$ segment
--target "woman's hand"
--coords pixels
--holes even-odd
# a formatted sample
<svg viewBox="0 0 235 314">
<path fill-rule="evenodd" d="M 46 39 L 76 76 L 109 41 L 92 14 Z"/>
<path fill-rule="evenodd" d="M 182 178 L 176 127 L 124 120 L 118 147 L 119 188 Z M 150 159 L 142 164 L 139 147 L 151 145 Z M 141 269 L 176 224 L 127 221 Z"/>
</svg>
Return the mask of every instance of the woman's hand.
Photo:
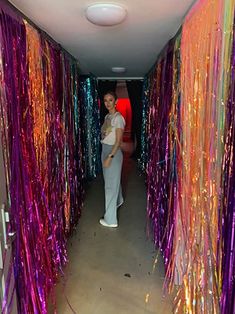
<svg viewBox="0 0 235 314">
<path fill-rule="evenodd" d="M 108 168 L 111 164 L 112 160 L 110 157 L 107 157 L 103 162 L 103 166 L 104 168 Z"/>
</svg>

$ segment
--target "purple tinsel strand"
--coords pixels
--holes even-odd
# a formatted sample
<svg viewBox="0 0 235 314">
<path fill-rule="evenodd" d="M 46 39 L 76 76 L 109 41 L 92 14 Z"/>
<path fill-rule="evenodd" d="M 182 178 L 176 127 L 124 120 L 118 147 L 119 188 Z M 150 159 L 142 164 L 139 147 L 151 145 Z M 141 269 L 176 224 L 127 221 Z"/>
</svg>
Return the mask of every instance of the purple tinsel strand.
<svg viewBox="0 0 235 314">
<path fill-rule="evenodd" d="M 84 192 L 83 185 L 83 160 L 81 144 L 81 128 L 78 100 L 78 68 L 74 59 L 67 55 L 65 63 L 59 45 L 41 38 L 42 66 L 45 99 L 48 105 L 46 109 L 47 139 L 47 161 L 45 177 L 42 178 L 37 163 L 33 137 L 33 114 L 28 95 L 29 82 L 26 43 L 26 32 L 24 23 L 19 17 L 16 19 L 2 10 L 0 15 L 1 35 L 1 42 L 6 100 L 2 105 L 7 113 L 7 139 L 10 170 L 10 206 L 11 229 L 17 234 L 13 244 L 13 257 L 15 282 L 18 305 L 18 313 L 47 313 L 47 300 L 61 269 L 67 260 L 66 245 L 66 236 L 76 224 L 80 215 Z M 65 230 L 65 214 L 69 215 L 69 230 Z M 9 305 L 12 301 L 5 298 L 3 303 Z M 9 282 L 6 282 L 6 292 L 9 288 Z M 65 205 L 69 194 L 69 205 Z M 69 191 L 66 195 L 66 186 L 69 186 Z M 51 299 L 54 303 L 54 294 Z"/>
<path fill-rule="evenodd" d="M 65 166 L 66 164 L 65 176 L 70 188 L 70 199 L 71 203 L 70 210 L 70 229 L 66 231 L 70 233 L 74 230 L 81 215 L 81 208 L 83 203 L 84 191 L 82 183 L 84 178 L 84 168 L 81 142 L 82 144 L 81 135 L 82 118 L 80 114 L 81 110 L 78 97 L 79 87 L 78 69 L 76 63 L 71 61 L 66 55 L 63 56 L 64 68 L 64 89 L 64 102 L 63 106 L 64 122 L 65 135 L 66 139 L 65 154 Z"/>
<path fill-rule="evenodd" d="M 222 292 L 220 301 L 221 307 L 221 313 L 226 314 L 235 314 L 235 24 L 233 27 L 233 40 L 231 64 L 231 74 L 229 94 L 229 99 L 226 108 L 226 118 L 225 151 L 223 167 L 223 186 L 222 186 L 224 194 L 223 203 L 222 235 Z"/>
<path fill-rule="evenodd" d="M 174 164 L 172 161 L 173 156 L 170 155 L 169 146 L 170 141 L 168 132 L 169 130 L 169 115 L 172 103 L 172 89 L 173 67 L 173 46 L 171 42 L 164 56 L 160 61 L 161 68 L 160 81 L 156 82 L 156 77 L 153 81 L 151 88 L 154 89 L 159 85 L 159 91 L 152 90 L 151 94 L 148 123 L 151 123 L 149 130 L 149 160 L 147 166 L 147 171 L 148 215 L 152 221 L 154 236 L 154 242 L 163 252 L 166 268 L 171 256 L 173 241 L 174 215 L 174 197 L 175 193 Z M 171 202 L 169 202 L 170 194 L 172 197 Z M 155 68 L 155 76 L 158 74 Z"/>
<path fill-rule="evenodd" d="M 20 189 L 20 184 L 21 176 L 18 177 L 18 170 L 21 162 L 20 157 L 22 154 L 20 143 L 19 107 L 20 98 L 18 97 L 20 93 L 18 89 L 20 88 L 15 80 L 17 70 L 16 63 L 16 58 L 20 69 L 25 65 L 24 58 L 26 55 L 26 47 L 21 47 L 25 41 L 26 32 L 21 23 L 12 19 L 12 18 L 3 12 L 1 12 L 0 19 L 2 36 L 1 37 L 4 76 L 6 88 L 6 106 L 8 106 L 8 123 L 10 127 L 8 131 L 8 137 L 14 139 L 9 144 L 9 153 L 11 168 L 10 175 L 11 173 L 10 192 L 12 202 L 10 212 L 13 218 L 11 222 L 12 228 L 18 236 L 20 233 L 20 221 L 18 220 L 20 216 L 16 214 L 21 206 L 19 199 L 21 195 Z M 13 253 L 15 257 L 14 268 L 15 277 L 20 276 L 21 271 L 20 250 L 20 237 L 17 237 L 13 244 Z M 19 295 L 21 289 L 24 288 L 23 280 L 16 283 L 16 293 Z M 20 72 L 21 83 L 25 82 L 24 77 Z M 19 312 L 21 312 L 21 306 L 19 303 L 18 308 Z M 11 127 L 14 120 L 14 129 Z M 14 46 L 17 42 L 17 50 Z M 23 48 L 23 52 L 19 49 Z M 19 51 L 18 56 L 16 51 Z"/>
</svg>

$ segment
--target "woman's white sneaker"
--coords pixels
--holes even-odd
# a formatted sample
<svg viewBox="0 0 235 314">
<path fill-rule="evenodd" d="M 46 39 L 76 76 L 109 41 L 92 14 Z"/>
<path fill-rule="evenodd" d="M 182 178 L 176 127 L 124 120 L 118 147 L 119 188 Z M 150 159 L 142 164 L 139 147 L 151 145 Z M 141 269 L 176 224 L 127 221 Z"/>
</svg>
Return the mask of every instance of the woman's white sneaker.
<svg viewBox="0 0 235 314">
<path fill-rule="evenodd" d="M 105 220 L 104 219 L 100 219 L 99 221 L 101 225 L 107 227 L 114 228 L 118 227 L 118 224 L 107 224 Z"/>
</svg>

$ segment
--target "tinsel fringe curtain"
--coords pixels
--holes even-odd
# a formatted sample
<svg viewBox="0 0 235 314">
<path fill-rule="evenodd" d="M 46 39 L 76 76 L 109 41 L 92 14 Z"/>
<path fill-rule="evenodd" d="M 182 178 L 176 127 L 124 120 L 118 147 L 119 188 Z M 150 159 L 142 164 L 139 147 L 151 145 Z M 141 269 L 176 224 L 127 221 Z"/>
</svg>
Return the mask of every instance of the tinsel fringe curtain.
<svg viewBox="0 0 235 314">
<path fill-rule="evenodd" d="M 82 142 L 84 160 L 85 168 L 85 176 L 88 181 L 96 177 L 101 171 L 101 160 L 100 158 L 101 154 L 100 133 L 100 113 L 99 111 L 98 100 L 97 81 L 95 77 L 91 76 L 80 76 L 79 83 L 79 98 L 82 105 L 81 108 L 82 136 L 83 144 Z"/>
<path fill-rule="evenodd" d="M 221 1 L 204 0 L 197 2 L 186 18 L 182 30 L 168 45 L 149 74 L 145 77 L 143 98 L 144 108 L 143 115 L 141 168 L 146 174 L 148 206 L 147 211 L 153 230 L 154 242 L 160 249 L 163 255 L 166 268 L 166 276 L 165 287 L 172 291 L 175 285 L 179 286 L 175 300 L 174 313 L 225 313 L 233 314 L 235 310 L 234 298 L 235 290 L 234 274 L 235 256 L 234 226 L 235 208 L 234 197 L 235 193 L 234 152 L 234 41 L 233 36 L 234 0 Z"/>
<path fill-rule="evenodd" d="M 14 12 L 5 4 L 1 4 L 0 19 L 0 71 L 1 127 L 9 210 L 11 221 L 10 228 L 15 234 L 15 239 L 12 244 L 12 250 L 15 284 L 18 306 L 18 313 L 47 313 L 48 300 L 50 295 L 55 305 L 53 290 L 55 283 L 67 261 L 66 240 L 69 234 L 73 232 L 80 217 L 84 194 L 83 182 L 87 171 L 89 176 L 95 176 L 99 162 L 97 154 L 85 168 L 86 155 L 91 149 L 94 155 L 98 152 L 99 124 L 98 105 L 96 101 L 96 87 L 91 81 L 86 83 L 90 91 L 84 90 L 81 98 L 81 85 L 85 84 L 79 80 L 79 70 L 77 62 L 57 44 L 42 32 L 36 29 Z M 2 305 L 2 313 L 9 313 L 11 307 L 10 280 L 10 274 L 6 286 L 6 291 Z M 87 134 L 88 128 L 84 131 L 84 115 L 88 116 L 87 110 L 92 114 L 92 134 Z M 89 108 L 84 110 L 85 93 L 89 93 Z"/>
</svg>

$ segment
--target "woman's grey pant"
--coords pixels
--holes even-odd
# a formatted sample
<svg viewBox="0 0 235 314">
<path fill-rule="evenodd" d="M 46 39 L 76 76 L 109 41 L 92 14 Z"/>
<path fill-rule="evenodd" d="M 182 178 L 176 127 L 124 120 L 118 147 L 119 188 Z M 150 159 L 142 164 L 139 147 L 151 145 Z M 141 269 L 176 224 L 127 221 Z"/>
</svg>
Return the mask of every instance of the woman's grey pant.
<svg viewBox="0 0 235 314">
<path fill-rule="evenodd" d="M 121 185 L 121 175 L 123 159 L 123 154 L 120 148 L 116 153 L 111 162 L 110 167 L 106 168 L 103 167 L 103 173 L 105 185 L 105 211 L 104 220 L 109 224 L 117 224 L 117 207 L 123 203 L 123 199 Z M 107 158 L 108 154 L 110 154 L 112 149 L 112 145 L 102 144 L 102 157 L 101 155 L 102 163 Z"/>
</svg>

